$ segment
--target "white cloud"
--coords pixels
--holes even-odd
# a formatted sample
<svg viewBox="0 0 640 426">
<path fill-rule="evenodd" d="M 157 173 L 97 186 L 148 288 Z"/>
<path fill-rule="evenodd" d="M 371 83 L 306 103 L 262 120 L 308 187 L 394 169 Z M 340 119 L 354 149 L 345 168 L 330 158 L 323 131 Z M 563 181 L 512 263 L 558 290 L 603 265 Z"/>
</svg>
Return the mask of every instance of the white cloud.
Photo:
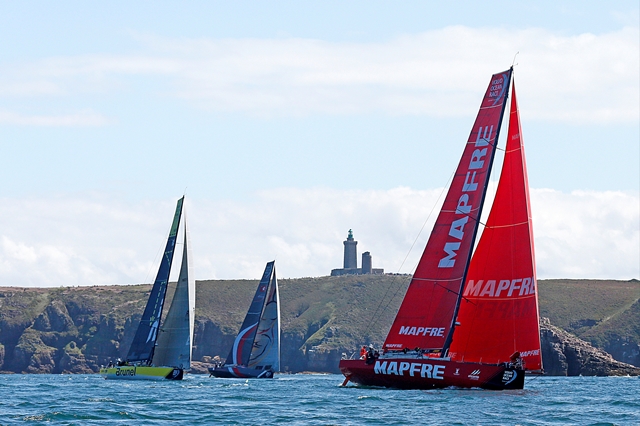
<svg viewBox="0 0 640 426">
<path fill-rule="evenodd" d="M 46 58 L 40 62 L 13 67 L 16 71 L 1 73 L 0 96 L 40 93 L 48 95 L 63 94 L 69 96 L 132 90 L 130 78 L 156 76 L 152 96 L 161 94 L 185 99 L 203 108 L 219 111 L 238 111 L 256 115 L 350 114 L 372 112 L 442 116 L 472 115 L 490 74 L 507 68 L 516 52 L 520 52 L 516 70 L 521 94 L 528 102 L 521 106 L 529 118 L 577 123 L 637 122 L 640 114 L 639 85 L 638 76 L 640 65 L 637 52 L 640 48 L 638 27 L 628 27 L 604 35 L 584 34 L 567 36 L 536 28 L 519 30 L 454 26 L 415 35 L 405 35 L 383 43 L 341 43 L 307 39 L 171 39 L 149 36 L 141 37 L 145 54 L 124 56 L 92 54 L 87 56 Z"/>
<path fill-rule="evenodd" d="M 62 127 L 91 126 L 102 126 L 108 124 L 109 120 L 104 116 L 90 110 L 86 110 L 71 114 L 63 115 L 28 115 L 0 110 L 0 124 L 7 124 L 23 126 Z"/>
<path fill-rule="evenodd" d="M 419 191 L 406 188 L 373 191 L 342 191 L 325 188 L 301 189 L 282 188 L 260 192 L 247 202 L 231 201 L 187 200 L 187 212 L 192 243 L 196 279 L 231 278 L 258 279 L 266 262 L 276 258 L 280 277 L 327 276 L 331 269 L 342 267 L 343 242 L 349 229 L 353 229 L 359 252 L 371 251 L 374 267 L 383 267 L 388 272 L 411 272 L 423 249 L 435 216 L 442 189 Z M 38 199 L 3 199 L 0 208 L 0 220 L 4 224 L 0 237 L 0 286 L 45 286 L 111 284 L 131 284 L 152 281 L 166 239 L 175 201 L 126 203 L 108 196 L 94 195 Z M 636 193 L 610 192 L 574 192 L 570 194 L 544 189 L 531 191 L 538 272 L 539 278 L 604 278 L 627 279 L 640 277 L 640 196 Z M 428 217 L 427 225 L 416 241 L 416 236 Z"/>
<path fill-rule="evenodd" d="M 637 194 L 612 191 L 600 192 L 573 191 L 570 195 L 552 190 L 533 191 L 532 197 L 538 268 L 539 275 L 561 278 L 638 278 L 640 274 L 640 199 Z"/>
</svg>

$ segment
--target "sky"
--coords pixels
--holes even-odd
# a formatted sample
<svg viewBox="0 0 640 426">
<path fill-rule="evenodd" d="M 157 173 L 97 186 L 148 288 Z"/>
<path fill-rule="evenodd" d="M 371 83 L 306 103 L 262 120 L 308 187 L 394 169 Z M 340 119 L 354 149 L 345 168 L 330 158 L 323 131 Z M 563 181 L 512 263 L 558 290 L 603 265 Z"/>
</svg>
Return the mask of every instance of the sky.
<svg viewBox="0 0 640 426">
<path fill-rule="evenodd" d="M 370 250 L 374 266 L 389 272 L 411 273 L 424 247 L 442 195 L 457 164 L 491 75 L 514 66 L 531 193 L 538 278 L 640 279 L 640 47 L 638 2 L 528 1 L 322 1 L 53 2 L 0 0 L 0 286 L 38 287 L 144 283 L 153 281 L 178 197 L 184 194 L 196 279 L 258 279 L 267 261 L 276 259 L 279 278 L 322 276 L 343 265 L 343 241 L 352 228 L 360 253 Z"/>
</svg>

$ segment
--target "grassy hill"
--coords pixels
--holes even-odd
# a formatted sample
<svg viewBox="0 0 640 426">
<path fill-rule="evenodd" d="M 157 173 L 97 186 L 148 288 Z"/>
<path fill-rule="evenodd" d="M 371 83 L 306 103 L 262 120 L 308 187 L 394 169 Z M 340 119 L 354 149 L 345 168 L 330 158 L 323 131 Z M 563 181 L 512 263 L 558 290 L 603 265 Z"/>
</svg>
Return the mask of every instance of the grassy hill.
<svg viewBox="0 0 640 426">
<path fill-rule="evenodd" d="M 539 282 L 539 292 L 540 314 L 550 319 L 551 323 L 573 334 L 612 354 L 616 359 L 636 365 L 640 365 L 640 288 L 640 281 L 636 280 L 625 281 L 605 280 L 544 280 Z"/>
<path fill-rule="evenodd" d="M 305 335 L 307 346 L 324 345 L 331 348 L 341 347 L 362 342 L 363 340 L 381 343 L 386 335 L 387 329 L 393 319 L 408 284 L 410 277 L 406 275 L 369 275 L 367 276 L 352 276 L 285 279 L 279 280 L 281 304 L 282 327 L 287 333 Z M 258 281 L 248 280 L 224 281 L 198 281 L 196 314 L 199 319 L 207 318 L 218 324 L 223 324 L 225 331 L 236 333 L 245 314 L 257 285 Z"/>
<path fill-rule="evenodd" d="M 150 285 L 132 285 L 42 289 L 0 287 L 0 371 L 52 372 L 95 370 L 110 359 L 125 356 L 150 289 Z M 283 365 L 290 371 L 302 371 L 320 365 L 337 365 L 341 352 L 355 352 L 362 343 L 381 344 L 395 315 L 410 279 L 408 275 L 367 275 L 361 276 L 323 277 L 280 280 L 283 352 Z M 541 280 L 539 284 L 540 312 L 554 324 L 613 354 L 619 360 L 640 365 L 640 282 L 603 280 Z M 255 291 L 259 280 L 209 280 L 197 282 L 196 325 L 194 359 L 198 360 L 208 356 L 226 356 Z M 174 290 L 170 286 L 169 299 Z"/>
</svg>

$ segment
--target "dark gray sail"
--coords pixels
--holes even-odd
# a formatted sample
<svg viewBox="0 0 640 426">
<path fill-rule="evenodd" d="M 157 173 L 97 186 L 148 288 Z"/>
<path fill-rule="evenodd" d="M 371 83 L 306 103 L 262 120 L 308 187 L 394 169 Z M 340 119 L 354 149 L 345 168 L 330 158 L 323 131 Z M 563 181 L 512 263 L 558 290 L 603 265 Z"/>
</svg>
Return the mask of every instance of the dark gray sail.
<svg viewBox="0 0 640 426">
<path fill-rule="evenodd" d="M 250 358 L 255 337 L 265 304 L 265 300 L 274 267 L 274 261 L 267 263 L 266 267 L 251 304 L 230 352 L 226 360 L 225 365 L 240 365 L 247 366 Z"/>
<path fill-rule="evenodd" d="M 280 311 L 279 294 L 275 267 L 274 267 L 267 292 L 267 296 L 260 321 L 258 325 L 252 348 L 251 356 L 247 366 L 262 370 L 270 370 L 274 372 L 280 372 Z"/>
<path fill-rule="evenodd" d="M 162 313 L 175 246 L 182 210 L 184 196 L 177 203 L 175 214 L 166 246 L 157 275 L 141 320 L 127 356 L 127 362 L 132 363 L 137 363 L 145 365 L 150 365 L 152 361 Z"/>
<path fill-rule="evenodd" d="M 185 214 L 184 225 L 184 239 L 182 263 L 175 292 L 165 319 L 160 328 L 160 332 L 153 360 L 154 366 L 168 366 L 190 370 L 194 324 L 195 302 L 195 282 L 190 272 L 191 260 L 186 220 Z"/>
</svg>

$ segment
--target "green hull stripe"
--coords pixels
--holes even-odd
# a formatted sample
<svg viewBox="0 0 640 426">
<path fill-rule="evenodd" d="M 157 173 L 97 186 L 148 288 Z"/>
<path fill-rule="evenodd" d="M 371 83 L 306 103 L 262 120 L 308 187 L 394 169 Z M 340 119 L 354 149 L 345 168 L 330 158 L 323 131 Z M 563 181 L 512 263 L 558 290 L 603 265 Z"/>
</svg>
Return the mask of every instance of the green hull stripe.
<svg viewBox="0 0 640 426">
<path fill-rule="evenodd" d="M 101 368 L 100 373 L 105 379 L 118 379 L 131 380 L 142 379 L 163 380 L 175 370 L 171 367 L 128 366 L 124 366 L 120 367 Z"/>
</svg>

